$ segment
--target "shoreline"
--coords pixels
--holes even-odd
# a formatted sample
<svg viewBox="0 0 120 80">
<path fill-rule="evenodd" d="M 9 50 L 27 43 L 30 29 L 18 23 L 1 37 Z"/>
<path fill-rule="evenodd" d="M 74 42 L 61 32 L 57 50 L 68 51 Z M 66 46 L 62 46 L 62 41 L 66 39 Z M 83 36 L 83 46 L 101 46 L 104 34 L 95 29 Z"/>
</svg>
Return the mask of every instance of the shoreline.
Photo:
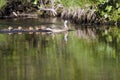
<svg viewBox="0 0 120 80">
<path fill-rule="evenodd" d="M 89 7 L 91 6 L 84 8 L 80 8 L 82 7 L 76 8 L 72 8 L 74 7 L 68 8 L 61 6 L 63 7 L 57 7 L 57 9 L 49 8 L 41 8 L 41 10 L 34 6 L 35 5 L 29 4 L 30 5 L 26 4 L 26 6 L 23 4 L 19 2 L 13 2 L 15 1 L 11 2 L 12 3 L 8 5 L 0 11 L 0 19 L 5 19 L 20 18 L 34 18 L 45 17 L 43 18 L 52 17 L 59 17 L 64 20 L 68 20 L 73 23 L 75 24 L 86 25 L 118 25 L 118 26 L 120 25 L 120 21 L 119 20 L 117 21 L 111 21 L 99 16 L 99 15 L 94 7 Z M 11 11 L 9 7 L 10 6 L 16 7 L 12 4 L 18 4 L 16 5 L 20 6 L 22 7 L 13 8 Z M 29 9 L 30 7 L 30 11 Z M 26 8 L 23 8 L 24 7 Z"/>
</svg>

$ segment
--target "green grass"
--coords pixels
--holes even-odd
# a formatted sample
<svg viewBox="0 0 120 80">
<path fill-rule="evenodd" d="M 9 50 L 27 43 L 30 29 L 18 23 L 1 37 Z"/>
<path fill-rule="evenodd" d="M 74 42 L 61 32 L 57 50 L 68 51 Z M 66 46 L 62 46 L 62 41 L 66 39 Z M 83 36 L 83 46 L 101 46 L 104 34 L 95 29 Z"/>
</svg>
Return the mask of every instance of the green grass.
<svg viewBox="0 0 120 80">
<path fill-rule="evenodd" d="M 0 0 L 0 9 L 6 4 L 7 0 Z"/>
<path fill-rule="evenodd" d="M 88 6 L 93 5 L 96 1 L 97 0 L 92 1 L 94 0 L 56 0 L 56 1 L 61 3 L 62 4 L 66 7 L 84 7 L 88 5 Z"/>
</svg>

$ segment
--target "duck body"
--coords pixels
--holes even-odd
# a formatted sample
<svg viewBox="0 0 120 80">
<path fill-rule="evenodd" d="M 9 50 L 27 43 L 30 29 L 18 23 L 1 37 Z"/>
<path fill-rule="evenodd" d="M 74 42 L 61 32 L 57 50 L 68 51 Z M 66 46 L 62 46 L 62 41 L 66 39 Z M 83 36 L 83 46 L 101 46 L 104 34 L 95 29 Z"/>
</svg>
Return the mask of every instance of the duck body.
<svg viewBox="0 0 120 80">
<path fill-rule="evenodd" d="M 49 28 L 45 29 L 47 30 L 54 33 L 58 33 L 66 31 L 67 30 L 61 29 L 56 29 Z"/>
<path fill-rule="evenodd" d="M 69 30 L 67 26 L 67 21 L 65 21 L 64 24 L 64 28 L 60 28 L 56 27 L 57 28 L 47 28 L 45 29 L 51 31 L 49 32 L 57 33 L 64 32 Z"/>
</svg>

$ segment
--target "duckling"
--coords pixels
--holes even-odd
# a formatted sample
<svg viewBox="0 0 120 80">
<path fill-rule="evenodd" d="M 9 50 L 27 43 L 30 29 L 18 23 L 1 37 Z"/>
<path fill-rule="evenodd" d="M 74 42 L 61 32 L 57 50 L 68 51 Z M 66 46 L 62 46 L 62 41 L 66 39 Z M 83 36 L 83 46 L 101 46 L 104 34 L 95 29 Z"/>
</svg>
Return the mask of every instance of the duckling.
<svg viewBox="0 0 120 80">
<path fill-rule="evenodd" d="M 22 34 L 22 33 L 21 30 L 22 32 L 22 27 L 20 25 L 17 30 L 19 31 L 18 34 Z"/>
<path fill-rule="evenodd" d="M 35 30 L 38 30 L 36 31 L 41 30 L 41 27 L 37 26 L 35 26 Z"/>
<path fill-rule="evenodd" d="M 22 30 L 22 27 L 20 26 L 19 25 L 18 30 Z"/>
<path fill-rule="evenodd" d="M 34 31 L 33 27 L 30 26 L 28 30 L 29 32 L 29 34 L 33 34 L 33 29 Z"/>
<path fill-rule="evenodd" d="M 39 34 L 39 32 L 38 31 L 42 29 L 38 26 L 35 26 L 35 30 L 36 30 L 35 34 Z"/>
<path fill-rule="evenodd" d="M 9 31 L 13 30 L 13 27 L 9 26 L 8 29 Z"/>
<path fill-rule="evenodd" d="M 30 26 L 28 30 L 30 31 L 34 30 L 33 27 Z"/>
<path fill-rule="evenodd" d="M 14 30 L 13 27 L 9 26 L 8 29 L 8 31 L 10 31 Z M 11 32 L 7 33 L 10 35 L 13 33 Z"/>
</svg>

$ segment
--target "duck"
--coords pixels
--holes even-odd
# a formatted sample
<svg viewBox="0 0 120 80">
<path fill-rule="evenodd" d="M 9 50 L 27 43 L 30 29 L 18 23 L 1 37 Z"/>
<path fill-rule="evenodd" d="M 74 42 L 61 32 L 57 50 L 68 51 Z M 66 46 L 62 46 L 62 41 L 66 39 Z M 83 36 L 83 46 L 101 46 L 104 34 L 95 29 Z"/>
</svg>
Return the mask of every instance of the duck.
<svg viewBox="0 0 120 80">
<path fill-rule="evenodd" d="M 29 34 L 33 34 L 34 28 L 30 26 L 28 30 Z"/>
<path fill-rule="evenodd" d="M 35 30 L 33 28 L 33 27 L 30 26 L 28 30 L 31 31 Z"/>
<path fill-rule="evenodd" d="M 44 30 L 45 28 L 45 26 L 35 26 L 35 30 Z"/>
<path fill-rule="evenodd" d="M 8 29 L 9 31 L 13 30 L 13 27 L 9 26 Z"/>
<path fill-rule="evenodd" d="M 19 31 L 18 34 L 22 34 L 23 30 L 21 26 L 19 26 L 17 30 Z"/>
<path fill-rule="evenodd" d="M 10 32 L 14 30 L 13 27 L 9 26 L 8 29 L 4 30 L 5 32 L 8 31 L 8 34 L 11 35 L 12 33 Z"/>
<path fill-rule="evenodd" d="M 18 30 L 22 30 L 22 27 L 20 26 L 19 25 Z"/>
<path fill-rule="evenodd" d="M 19 31 L 23 30 L 21 26 L 18 26 L 18 28 L 15 28 L 14 31 Z"/>
<path fill-rule="evenodd" d="M 58 33 L 68 31 L 69 30 L 67 24 L 68 21 L 66 19 L 64 22 L 64 28 L 61 29 L 57 27 L 58 28 L 46 28 L 46 30 L 48 30 L 54 33 Z"/>
</svg>

